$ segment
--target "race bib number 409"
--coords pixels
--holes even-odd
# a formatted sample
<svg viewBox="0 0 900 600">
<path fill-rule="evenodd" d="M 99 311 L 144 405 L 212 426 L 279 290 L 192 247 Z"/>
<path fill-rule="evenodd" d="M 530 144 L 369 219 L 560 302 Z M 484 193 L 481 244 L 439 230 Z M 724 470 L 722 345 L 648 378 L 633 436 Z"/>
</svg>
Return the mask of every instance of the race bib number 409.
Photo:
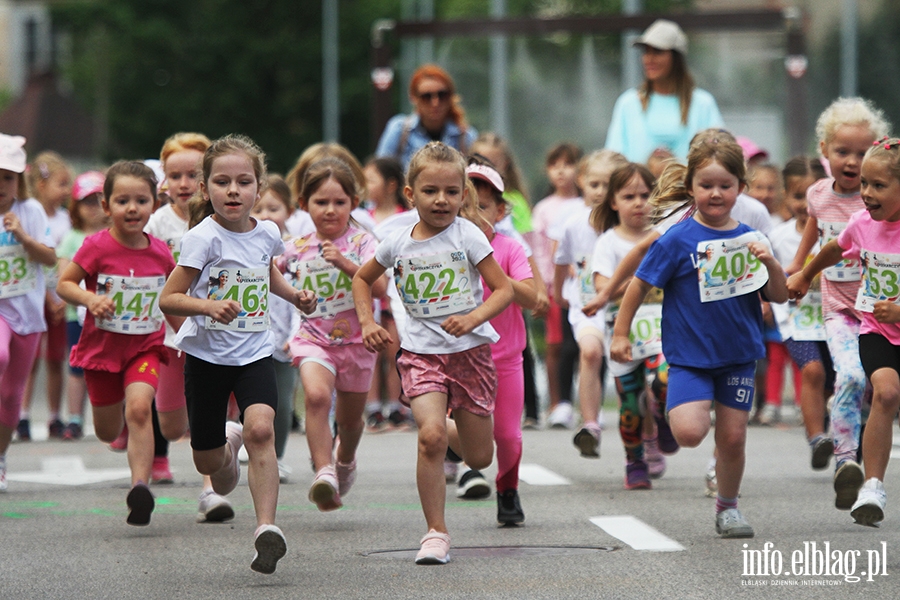
<svg viewBox="0 0 900 600">
<path fill-rule="evenodd" d="M 115 316 L 111 319 L 97 319 L 95 322 L 98 328 L 107 331 L 131 335 L 146 335 L 158 331 L 162 325 L 163 316 L 158 305 L 158 298 L 166 280 L 165 276 L 127 277 L 100 273 L 97 280 L 97 294 L 109 297 L 114 304 Z"/>
<path fill-rule="evenodd" d="M 768 281 L 768 272 L 756 257 L 750 253 L 747 244 L 751 242 L 762 242 L 768 244 L 763 235 L 754 231 L 733 238 L 703 241 L 697 245 L 697 261 L 695 265 L 698 270 L 700 297 L 701 303 L 722 300 L 754 292 L 763 287 Z"/>
<path fill-rule="evenodd" d="M 225 268 L 213 267 L 210 271 L 208 298 L 212 300 L 232 300 L 241 304 L 241 310 L 236 318 L 226 325 L 206 316 L 205 327 L 209 330 L 230 330 L 242 332 L 255 332 L 268 330 L 268 312 L 269 268 Z"/>
<path fill-rule="evenodd" d="M 476 306 L 468 260 L 464 251 L 456 251 L 418 257 L 407 257 L 397 260 L 394 266 L 394 278 L 399 294 L 408 313 L 413 317 L 426 318 L 445 316 L 471 310 Z"/>
</svg>

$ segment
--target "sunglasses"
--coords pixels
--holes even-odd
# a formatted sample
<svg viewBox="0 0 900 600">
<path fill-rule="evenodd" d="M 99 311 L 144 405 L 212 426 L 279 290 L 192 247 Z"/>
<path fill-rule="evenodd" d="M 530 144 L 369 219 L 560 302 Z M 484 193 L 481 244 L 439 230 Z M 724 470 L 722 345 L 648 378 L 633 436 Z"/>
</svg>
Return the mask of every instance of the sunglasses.
<svg viewBox="0 0 900 600">
<path fill-rule="evenodd" d="M 427 103 L 431 103 L 435 98 L 442 102 L 448 101 L 451 96 L 451 92 L 448 90 L 441 90 L 436 92 L 423 92 L 418 95 L 419 99 Z"/>
</svg>

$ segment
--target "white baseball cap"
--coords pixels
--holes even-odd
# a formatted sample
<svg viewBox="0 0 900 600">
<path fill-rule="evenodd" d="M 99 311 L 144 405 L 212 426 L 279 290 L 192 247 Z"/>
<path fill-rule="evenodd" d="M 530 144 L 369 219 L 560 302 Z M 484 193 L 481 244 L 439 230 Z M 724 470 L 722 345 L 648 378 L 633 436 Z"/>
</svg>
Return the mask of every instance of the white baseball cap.
<svg viewBox="0 0 900 600">
<path fill-rule="evenodd" d="M 486 165 L 471 164 L 466 169 L 466 175 L 471 179 L 480 179 L 486 182 L 496 189 L 498 192 L 503 193 L 505 188 L 502 178 L 496 170 Z"/>
<path fill-rule="evenodd" d="M 679 25 L 672 21 L 663 19 L 658 19 L 650 25 L 638 39 L 632 44 L 635 46 L 643 45 L 652 47 L 661 50 L 673 50 L 685 55 L 687 54 L 688 44 L 687 37 Z"/>
<path fill-rule="evenodd" d="M 17 173 L 23 173 L 26 169 L 26 154 L 24 148 L 26 140 L 23 136 L 12 136 L 0 133 L 0 169 L 8 170 Z"/>
</svg>

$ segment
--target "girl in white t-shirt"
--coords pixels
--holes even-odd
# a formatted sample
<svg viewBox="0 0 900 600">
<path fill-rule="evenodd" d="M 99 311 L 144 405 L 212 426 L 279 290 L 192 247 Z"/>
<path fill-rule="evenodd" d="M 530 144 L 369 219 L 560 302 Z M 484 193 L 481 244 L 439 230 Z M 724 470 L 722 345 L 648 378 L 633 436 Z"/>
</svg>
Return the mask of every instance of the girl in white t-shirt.
<svg viewBox="0 0 900 600">
<path fill-rule="evenodd" d="M 386 237 L 379 246 L 373 259 L 364 264 L 353 279 L 353 294 L 365 346 L 375 353 L 392 341 L 387 331 L 375 322 L 372 309 L 372 288 L 389 267 L 393 267 L 394 281 L 409 317 L 401 335 L 401 353 L 398 362 L 403 388 L 418 428 L 417 486 L 428 529 L 416 558 L 416 564 L 443 564 L 449 561 L 450 540 L 444 517 L 446 486 L 443 463 L 449 445 L 474 470 L 490 465 L 493 454 L 492 423 L 497 378 L 489 346 L 500 338 L 488 321 L 502 312 L 513 300 L 513 289 L 506 275 L 492 255 L 492 247 L 477 224 L 481 218 L 466 185 L 466 160 L 459 152 L 439 142 L 431 142 L 415 154 L 410 164 L 404 193 L 419 213 L 419 221 Z M 494 292 L 484 303 L 479 274 Z M 446 420 L 448 407 L 452 411 L 453 421 Z"/>
<path fill-rule="evenodd" d="M 236 487 L 240 477 L 238 451 L 245 442 L 249 457 L 249 480 L 258 526 L 255 533 L 256 554 L 250 568 L 264 574 L 274 572 L 278 560 L 287 552 L 283 532 L 274 524 L 279 481 L 274 444 L 274 422 L 277 394 L 272 356 L 273 347 L 268 329 L 268 289 L 306 312 L 312 311 L 315 295 L 292 288 L 273 265 L 273 258 L 285 250 L 277 225 L 254 219 L 250 214 L 265 180 L 264 154 L 249 138 L 229 135 L 214 142 L 204 155 L 202 163 L 201 196 L 191 202 L 191 221 L 200 220 L 183 238 L 178 262 L 160 296 L 160 308 L 167 314 L 186 317 L 174 343 L 185 352 L 185 391 L 188 402 L 194 464 L 200 473 L 211 476 L 214 492 L 225 496 Z M 225 420 L 230 394 L 234 393 L 244 426 Z M 211 278 L 226 284 L 222 299 L 210 298 Z"/>
</svg>

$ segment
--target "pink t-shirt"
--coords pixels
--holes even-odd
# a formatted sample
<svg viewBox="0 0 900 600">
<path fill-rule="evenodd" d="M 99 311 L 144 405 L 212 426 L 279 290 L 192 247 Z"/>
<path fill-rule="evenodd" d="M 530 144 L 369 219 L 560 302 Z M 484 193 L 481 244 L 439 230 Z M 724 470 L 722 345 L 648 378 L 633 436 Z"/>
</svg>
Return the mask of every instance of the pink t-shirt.
<svg viewBox="0 0 900 600">
<path fill-rule="evenodd" d="M 505 310 L 489 321 L 500 336 L 499 341 L 491 345 L 492 357 L 495 363 L 501 363 L 508 364 L 522 361 L 522 353 L 526 344 L 526 331 L 521 309 L 516 303 L 511 303 Z M 495 233 L 491 245 L 494 257 L 506 275 L 517 281 L 534 278 L 521 244 L 499 233 Z M 484 300 L 490 297 L 491 290 L 482 279 L 482 286 L 484 290 Z"/>
<path fill-rule="evenodd" d="M 352 300 L 350 285 L 352 278 L 323 260 L 321 254 L 321 242 L 314 232 L 285 243 L 285 252 L 275 259 L 276 267 L 286 275 L 291 285 L 299 289 L 308 289 L 316 293 L 318 302 L 315 312 L 311 315 L 301 315 L 301 324 L 294 340 L 311 342 L 323 346 L 335 346 L 362 343 L 361 330 Z M 350 225 L 344 235 L 332 241 L 340 252 L 357 265 L 362 265 L 374 256 L 377 242 L 373 235 Z"/>
<path fill-rule="evenodd" d="M 831 224 L 842 226 L 847 223 L 852 215 L 865 207 L 859 192 L 851 194 L 839 194 L 834 191 L 834 178 L 828 177 L 815 182 L 807 189 L 808 213 L 817 220 L 821 237 L 824 225 Z M 847 312 L 861 319 L 861 317 L 854 308 L 859 281 L 832 281 L 823 276 L 821 280 L 822 284 L 823 311 L 826 316 L 830 313 Z"/>
<path fill-rule="evenodd" d="M 148 248 L 134 249 L 124 246 L 114 239 L 109 230 L 104 230 L 86 238 L 72 260 L 87 273 L 84 282 L 87 290 L 96 293 L 99 273 L 119 277 L 167 277 L 175 267 L 174 259 L 165 242 L 146 234 L 150 244 Z M 88 310 L 78 344 L 72 348 L 70 359 L 72 366 L 115 373 L 121 372 L 134 357 L 146 351 L 158 351 L 164 363 L 168 360 L 164 344 L 165 331 L 162 325 L 155 333 L 143 335 L 132 335 L 98 329 L 93 316 Z"/>
<path fill-rule="evenodd" d="M 548 288 L 552 288 L 554 269 L 553 256 L 554 242 L 559 241 L 561 234 L 560 228 L 568 219 L 576 207 L 585 205 L 580 197 L 564 198 L 557 195 L 551 195 L 536 203 L 532 213 L 532 221 L 533 231 L 528 239 L 532 247 L 533 256 L 542 277 Z"/>
<path fill-rule="evenodd" d="M 900 255 L 900 222 L 877 221 L 872 219 L 867 210 L 861 210 L 852 216 L 847 226 L 837 239 L 839 246 L 844 250 L 843 257 L 858 259 L 862 250 L 869 252 Z M 862 318 L 860 333 L 876 333 L 883 336 L 896 346 L 900 346 L 900 323 L 879 323 L 870 312 L 858 311 Z M 879 279 L 884 282 L 885 288 L 892 283 L 896 286 L 899 277 L 881 273 Z M 900 276 L 900 268 L 893 273 Z"/>
</svg>

